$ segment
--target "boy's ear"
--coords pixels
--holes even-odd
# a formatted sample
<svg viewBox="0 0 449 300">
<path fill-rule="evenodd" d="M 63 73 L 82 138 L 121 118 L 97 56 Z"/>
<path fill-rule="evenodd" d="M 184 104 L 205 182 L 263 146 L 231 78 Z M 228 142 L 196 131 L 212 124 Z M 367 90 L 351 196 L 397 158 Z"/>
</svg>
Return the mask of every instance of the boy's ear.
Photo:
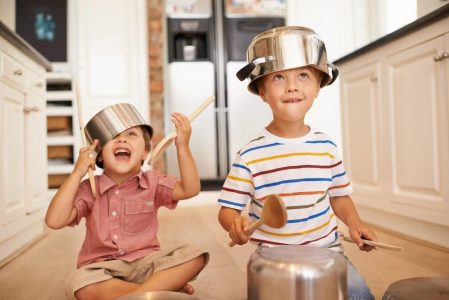
<svg viewBox="0 0 449 300">
<path fill-rule="evenodd" d="M 145 161 L 150 151 L 149 152 L 146 148 L 145 150 L 142 158 L 143 161 Z"/>
<path fill-rule="evenodd" d="M 266 95 L 265 97 L 265 92 L 262 86 L 259 83 L 258 89 L 259 97 L 265 102 L 267 102 Z"/>
</svg>

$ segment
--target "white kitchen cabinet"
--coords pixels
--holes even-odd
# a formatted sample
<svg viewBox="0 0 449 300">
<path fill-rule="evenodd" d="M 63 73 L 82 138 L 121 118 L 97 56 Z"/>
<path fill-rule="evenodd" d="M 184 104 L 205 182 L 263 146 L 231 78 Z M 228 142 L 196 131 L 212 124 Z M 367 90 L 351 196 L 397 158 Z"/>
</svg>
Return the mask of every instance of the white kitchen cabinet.
<svg viewBox="0 0 449 300">
<path fill-rule="evenodd" d="M 448 139 L 449 135 L 448 98 L 446 87 L 449 81 L 449 74 L 445 74 L 444 69 L 445 61 L 435 61 L 434 58 L 442 53 L 449 52 L 449 48 L 445 48 L 443 35 L 394 54 L 385 58 L 383 66 L 383 72 L 385 76 L 383 95 L 385 103 L 386 122 L 388 130 L 384 133 L 389 145 L 385 163 L 390 167 L 388 177 L 391 205 L 391 209 L 400 208 L 403 215 L 434 223 L 449 226 L 449 159 Z"/>
<path fill-rule="evenodd" d="M 12 32 L 7 40 L 0 36 L 0 138 L 2 142 L 0 146 L 0 157 L 1 161 L 0 176 L 0 265 L 15 253 L 44 233 L 43 218 L 47 204 L 46 146 L 45 141 L 46 128 L 45 117 L 45 68 L 31 59 L 16 47 L 17 44 L 10 43 L 9 39 L 15 40 Z"/>
<path fill-rule="evenodd" d="M 375 61 L 360 67 L 351 72 L 343 73 L 341 77 L 342 111 L 343 116 L 342 121 L 344 129 L 344 143 L 345 165 L 350 174 L 354 189 L 357 194 L 361 194 L 370 199 L 367 203 L 370 204 L 372 198 L 383 198 L 385 189 L 383 181 L 383 176 L 382 153 L 381 148 L 383 141 L 381 137 L 382 125 L 381 104 L 379 100 L 379 62 Z"/>
<path fill-rule="evenodd" d="M 25 167 L 24 146 L 25 142 L 24 133 L 24 117 L 23 110 L 25 102 L 25 97 L 24 93 L 13 88 L 9 85 L 2 83 L 0 84 L 1 92 L 1 126 L 2 130 L 1 134 L 2 138 L 1 149 L 1 159 L 2 163 L 0 201 L 2 214 L 0 224 L 5 225 L 25 214 L 25 195 L 24 191 L 25 183 Z"/>
<path fill-rule="evenodd" d="M 449 19 L 447 17 L 410 32 L 383 45 L 375 47 L 340 64 L 341 78 L 341 97 L 344 149 L 344 161 L 354 187 L 354 200 L 359 207 L 362 215 L 367 222 L 399 232 L 449 248 L 449 144 Z"/>
<path fill-rule="evenodd" d="M 45 172 L 47 159 L 47 149 L 45 144 L 46 132 L 46 112 L 45 91 L 45 77 L 32 77 L 29 82 L 29 88 L 26 94 L 26 106 L 24 107 L 25 121 L 25 170 L 26 188 L 25 192 L 26 206 L 26 213 L 30 213 L 46 207 L 48 203 L 47 198 L 47 177 Z"/>
</svg>

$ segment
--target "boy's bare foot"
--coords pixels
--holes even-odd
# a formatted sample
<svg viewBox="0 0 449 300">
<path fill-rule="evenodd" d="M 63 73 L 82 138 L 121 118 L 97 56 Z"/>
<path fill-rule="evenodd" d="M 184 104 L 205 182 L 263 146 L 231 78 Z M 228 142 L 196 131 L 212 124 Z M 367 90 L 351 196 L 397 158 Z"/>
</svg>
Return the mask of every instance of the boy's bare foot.
<svg viewBox="0 0 449 300">
<path fill-rule="evenodd" d="M 183 288 L 179 291 L 182 292 L 183 292 L 187 294 L 192 295 L 194 293 L 194 289 L 193 286 L 189 285 L 190 284 L 185 284 Z"/>
</svg>

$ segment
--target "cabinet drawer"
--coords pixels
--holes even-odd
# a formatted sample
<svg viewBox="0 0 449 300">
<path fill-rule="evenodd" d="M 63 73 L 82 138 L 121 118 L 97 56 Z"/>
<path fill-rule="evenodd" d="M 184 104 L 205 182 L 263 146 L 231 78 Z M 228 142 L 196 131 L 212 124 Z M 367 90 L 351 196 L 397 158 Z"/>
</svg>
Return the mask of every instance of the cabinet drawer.
<svg viewBox="0 0 449 300">
<path fill-rule="evenodd" d="M 70 116 L 51 116 L 47 117 L 47 131 L 48 133 L 58 131 L 64 131 L 68 134 L 72 134 L 72 120 Z"/>
<path fill-rule="evenodd" d="M 48 146 L 47 151 L 48 155 L 48 159 L 65 159 L 72 160 L 73 156 L 73 146 L 68 145 L 58 146 L 60 145 L 56 146 Z"/>
<path fill-rule="evenodd" d="M 4 54 L 1 57 L 3 67 L 1 71 L 1 77 L 10 81 L 22 87 L 26 87 L 26 81 L 27 71 L 26 71 L 24 66 L 17 61 Z"/>
<path fill-rule="evenodd" d="M 39 76 L 32 72 L 27 72 L 26 74 L 26 78 L 28 86 L 28 90 L 31 92 L 35 92 L 41 94 L 45 94 L 46 88 L 46 82 L 44 77 Z"/>
<path fill-rule="evenodd" d="M 50 174 L 52 175 L 48 175 L 48 188 L 59 188 L 67 177 L 70 175 L 68 174 Z"/>
</svg>

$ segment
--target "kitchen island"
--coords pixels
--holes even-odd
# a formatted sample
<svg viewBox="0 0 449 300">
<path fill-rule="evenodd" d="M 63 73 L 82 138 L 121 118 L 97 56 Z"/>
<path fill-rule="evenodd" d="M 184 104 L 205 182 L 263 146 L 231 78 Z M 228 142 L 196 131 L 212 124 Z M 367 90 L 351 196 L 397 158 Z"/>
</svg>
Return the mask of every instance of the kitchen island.
<svg viewBox="0 0 449 300">
<path fill-rule="evenodd" d="M 449 4 L 448 4 L 406 26 L 371 43 L 335 61 L 341 72 L 340 86 L 344 155 L 344 160 L 354 187 L 354 199 L 363 218 L 368 222 L 407 236 L 447 248 L 449 248 L 449 74 Z"/>
</svg>

